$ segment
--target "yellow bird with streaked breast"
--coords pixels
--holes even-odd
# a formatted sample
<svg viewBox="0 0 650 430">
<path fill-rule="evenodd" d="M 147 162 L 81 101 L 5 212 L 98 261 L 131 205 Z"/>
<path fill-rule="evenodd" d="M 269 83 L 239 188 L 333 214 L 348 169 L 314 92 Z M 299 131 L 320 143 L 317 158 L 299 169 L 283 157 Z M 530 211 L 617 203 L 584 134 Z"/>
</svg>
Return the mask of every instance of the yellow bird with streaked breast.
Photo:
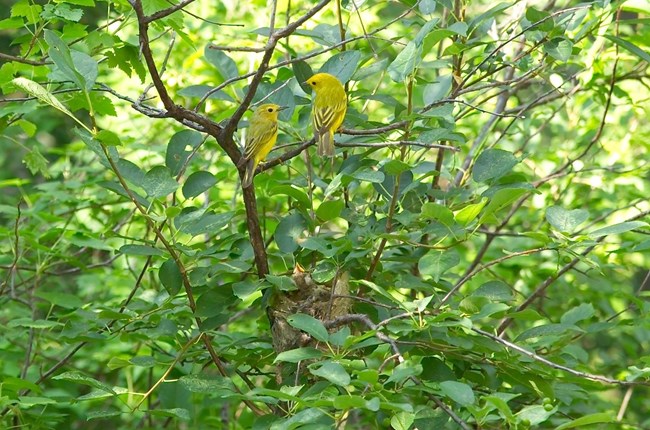
<svg viewBox="0 0 650 430">
<path fill-rule="evenodd" d="M 347 97 L 344 87 L 336 77 L 327 73 L 317 73 L 308 79 L 306 82 L 313 90 L 315 94 L 312 104 L 312 120 L 315 136 L 318 141 L 318 153 L 320 156 L 333 157 L 335 149 L 334 143 L 334 134 L 341 126 L 345 117 L 347 106 Z"/>
<path fill-rule="evenodd" d="M 249 126 L 246 137 L 246 141 L 243 155 L 238 164 L 238 168 L 246 164 L 246 167 L 242 181 L 242 187 L 247 187 L 251 186 L 257 165 L 266 157 L 276 143 L 278 131 L 278 113 L 288 107 L 274 104 L 263 104 L 256 108 L 249 122 Z"/>
</svg>

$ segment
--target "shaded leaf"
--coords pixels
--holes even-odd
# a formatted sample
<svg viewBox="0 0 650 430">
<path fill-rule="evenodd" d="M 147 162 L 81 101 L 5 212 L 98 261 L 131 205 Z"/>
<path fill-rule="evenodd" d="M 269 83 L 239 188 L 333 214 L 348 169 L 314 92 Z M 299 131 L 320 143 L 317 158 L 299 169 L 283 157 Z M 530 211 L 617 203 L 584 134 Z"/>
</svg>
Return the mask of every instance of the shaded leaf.
<svg viewBox="0 0 650 430">
<path fill-rule="evenodd" d="M 187 198 L 195 197 L 208 190 L 218 182 L 215 177 L 212 173 L 205 171 L 199 171 L 195 172 L 188 177 L 185 183 L 182 188 L 183 195 Z"/>
<path fill-rule="evenodd" d="M 316 339 L 323 342 L 327 342 L 329 337 L 327 330 L 321 321 L 309 315 L 299 313 L 289 316 L 286 321 L 292 326 L 307 333 Z"/>
<path fill-rule="evenodd" d="M 483 182 L 500 177 L 511 171 L 511 170 L 518 162 L 512 153 L 501 149 L 487 149 L 478 156 L 472 171 L 472 177 L 477 182 Z"/>
<path fill-rule="evenodd" d="M 583 209 L 567 210 L 558 206 L 552 206 L 546 209 L 546 219 L 554 228 L 562 232 L 572 233 L 576 227 L 586 221 L 589 215 L 588 211 Z"/>
<path fill-rule="evenodd" d="M 170 170 L 166 167 L 162 166 L 155 166 L 145 174 L 144 180 L 141 186 L 145 191 L 148 197 L 158 198 L 166 196 L 175 191 L 180 186 L 171 176 Z"/>
<path fill-rule="evenodd" d="M 310 366 L 310 371 L 313 375 L 321 377 L 336 385 L 345 387 L 349 385 L 351 381 L 351 379 L 349 375 L 344 368 L 339 364 L 334 362 L 328 361 L 324 361 L 322 365 L 316 368 L 311 368 Z"/>
<path fill-rule="evenodd" d="M 475 397 L 473 392 L 470 386 L 464 383 L 456 381 L 445 381 L 440 383 L 440 388 L 443 394 L 463 406 L 467 406 L 472 405 L 475 401 Z"/>
<path fill-rule="evenodd" d="M 169 259 L 163 263 L 160 268 L 158 274 L 161 282 L 169 294 L 170 296 L 174 296 L 180 291 L 183 282 L 183 278 L 179 268 L 175 261 L 173 259 Z"/>
</svg>

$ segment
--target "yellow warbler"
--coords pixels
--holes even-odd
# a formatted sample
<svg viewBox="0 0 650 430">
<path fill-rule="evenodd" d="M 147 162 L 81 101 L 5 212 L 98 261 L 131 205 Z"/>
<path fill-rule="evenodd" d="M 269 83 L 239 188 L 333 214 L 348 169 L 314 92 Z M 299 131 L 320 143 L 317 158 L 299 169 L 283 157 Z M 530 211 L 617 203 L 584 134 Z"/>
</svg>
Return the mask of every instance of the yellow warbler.
<svg viewBox="0 0 650 430">
<path fill-rule="evenodd" d="M 268 155 L 275 143 L 277 138 L 278 124 L 278 113 L 288 107 L 273 104 L 263 104 L 256 108 L 250 120 L 250 124 L 247 133 L 245 147 L 243 156 L 239 162 L 238 167 L 246 164 L 246 168 L 242 184 L 243 187 L 249 187 L 252 183 L 256 167 Z"/>
<path fill-rule="evenodd" d="M 315 91 L 315 96 L 312 103 L 312 119 L 315 136 L 318 140 L 318 155 L 332 157 L 334 154 L 334 134 L 339 128 L 343 122 L 347 107 L 347 98 L 344 87 L 336 77 L 326 73 L 317 73 L 310 78 L 305 82 Z"/>
</svg>

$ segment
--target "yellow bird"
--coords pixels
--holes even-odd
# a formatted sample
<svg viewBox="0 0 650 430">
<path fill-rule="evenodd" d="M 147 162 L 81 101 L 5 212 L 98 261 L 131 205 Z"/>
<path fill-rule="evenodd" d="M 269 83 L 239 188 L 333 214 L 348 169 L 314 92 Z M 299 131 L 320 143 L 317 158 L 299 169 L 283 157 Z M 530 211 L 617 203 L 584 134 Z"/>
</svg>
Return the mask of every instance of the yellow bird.
<svg viewBox="0 0 650 430">
<path fill-rule="evenodd" d="M 288 107 L 274 104 L 263 104 L 256 108 L 250 120 L 250 124 L 247 133 L 245 147 L 243 156 L 238 163 L 238 168 L 246 164 L 246 168 L 242 182 L 242 187 L 247 187 L 251 186 L 257 165 L 267 156 L 276 142 L 278 129 L 278 113 Z"/>
<path fill-rule="evenodd" d="M 336 77 L 326 73 L 318 73 L 309 78 L 306 82 L 313 90 L 316 93 L 312 103 L 312 119 L 315 136 L 318 141 L 318 154 L 321 156 L 333 157 L 334 153 L 334 134 L 342 124 L 347 110 L 347 98 L 344 87 Z"/>
</svg>

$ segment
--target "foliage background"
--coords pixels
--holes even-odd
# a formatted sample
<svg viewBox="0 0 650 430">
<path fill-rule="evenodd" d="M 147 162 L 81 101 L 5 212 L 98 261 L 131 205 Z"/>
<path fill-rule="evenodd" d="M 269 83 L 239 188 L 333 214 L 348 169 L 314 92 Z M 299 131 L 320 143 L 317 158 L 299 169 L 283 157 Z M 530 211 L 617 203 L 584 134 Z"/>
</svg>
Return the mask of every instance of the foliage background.
<svg viewBox="0 0 650 430">
<path fill-rule="evenodd" d="M 21 0 L 4 3 L 0 28 L 1 225 L 0 400 L 4 428 L 397 428 L 647 428 L 650 424 L 648 287 L 650 282 L 648 70 L 650 33 L 647 2 L 583 2 L 344 1 L 214 2 L 187 0 L 172 7 L 167 1 Z M 279 309 L 298 293 L 297 263 L 306 269 L 314 283 L 327 287 L 348 276 L 352 307 L 348 314 L 322 317 L 283 315 L 308 340 L 278 355 L 265 308 Z M 319 69 L 346 81 L 350 104 L 334 162 L 315 157 L 309 122 L 310 95 L 302 81 Z M 236 165 L 249 105 L 264 100 L 291 107 L 282 113 L 278 146 L 250 189 L 240 190 Z"/>
</svg>

